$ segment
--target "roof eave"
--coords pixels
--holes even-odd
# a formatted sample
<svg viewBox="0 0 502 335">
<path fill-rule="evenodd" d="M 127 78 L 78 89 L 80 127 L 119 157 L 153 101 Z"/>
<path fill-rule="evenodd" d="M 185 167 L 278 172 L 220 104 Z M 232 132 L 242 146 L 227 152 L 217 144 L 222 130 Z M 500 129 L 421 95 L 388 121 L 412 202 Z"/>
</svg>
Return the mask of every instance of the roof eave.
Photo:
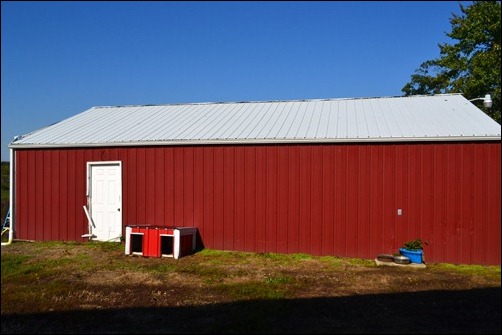
<svg viewBox="0 0 502 335">
<path fill-rule="evenodd" d="M 402 137 L 398 138 L 394 137 L 360 138 L 321 138 L 323 139 L 316 138 L 310 139 L 306 138 L 302 139 L 223 139 L 201 140 L 175 140 L 153 141 L 110 142 L 88 143 L 43 143 L 45 144 L 29 143 L 11 143 L 7 146 L 12 149 L 45 148 L 104 147 L 123 147 L 146 146 L 164 146 L 201 145 L 220 145 L 237 144 L 241 145 L 264 144 L 313 144 L 317 143 L 321 144 L 334 143 L 371 143 L 380 142 L 384 143 L 393 142 L 397 143 L 402 142 L 447 142 L 490 141 L 501 141 L 501 135 L 496 136 L 466 136 L 422 137 Z"/>
</svg>

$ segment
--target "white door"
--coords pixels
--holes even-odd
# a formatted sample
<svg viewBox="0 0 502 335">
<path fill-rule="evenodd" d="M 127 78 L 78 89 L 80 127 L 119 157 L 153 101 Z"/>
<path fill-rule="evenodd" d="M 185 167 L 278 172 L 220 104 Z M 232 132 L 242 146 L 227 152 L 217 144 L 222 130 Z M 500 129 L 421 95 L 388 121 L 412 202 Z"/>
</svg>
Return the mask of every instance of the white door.
<svg viewBox="0 0 502 335">
<path fill-rule="evenodd" d="M 89 175 L 88 184 L 90 186 L 88 190 L 90 215 L 92 219 L 91 232 L 93 240 L 102 241 L 120 242 L 122 234 L 122 197 L 121 162 L 88 162 L 88 171 Z"/>
</svg>

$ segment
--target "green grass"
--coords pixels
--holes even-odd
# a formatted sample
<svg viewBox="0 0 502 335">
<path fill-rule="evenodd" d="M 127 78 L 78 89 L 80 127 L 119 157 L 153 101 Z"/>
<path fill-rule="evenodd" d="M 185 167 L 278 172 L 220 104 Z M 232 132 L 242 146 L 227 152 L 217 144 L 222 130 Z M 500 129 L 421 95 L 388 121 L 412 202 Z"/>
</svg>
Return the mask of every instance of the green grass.
<svg viewBox="0 0 502 335">
<path fill-rule="evenodd" d="M 473 275 L 478 275 L 485 276 L 491 278 L 501 278 L 501 266 L 493 266 L 471 265 L 454 264 L 444 263 L 435 263 L 435 264 L 427 265 L 432 268 L 437 269 L 449 271 L 453 271 L 464 274 Z"/>
<path fill-rule="evenodd" d="M 10 255 L 11 254 L 2 255 L 1 262 L 1 271 L 2 279 L 15 279 L 19 276 L 30 271 L 30 266 L 25 265 L 30 259 L 31 257 L 27 255 L 20 255 L 16 254 Z"/>
<path fill-rule="evenodd" d="M 10 186 L 9 171 L 10 167 L 9 162 L 1 162 L 1 200 L 4 201 L 8 201 L 9 197 L 9 184 Z"/>
<path fill-rule="evenodd" d="M 276 276 L 272 277 L 267 277 L 264 281 L 266 284 L 273 285 L 287 284 L 293 282 L 294 280 L 295 279 L 290 276 Z"/>
<path fill-rule="evenodd" d="M 278 275 L 267 277 L 261 281 L 252 281 L 243 283 L 222 285 L 218 287 L 221 291 L 236 299 L 242 300 L 247 299 L 280 299 L 287 298 L 290 291 L 294 286 L 289 284 L 295 284 L 295 278 L 285 275 Z"/>
<path fill-rule="evenodd" d="M 221 269 L 217 267 L 201 264 L 189 264 L 185 266 L 179 266 L 177 270 L 182 273 L 190 274 L 196 276 L 206 279 L 210 279 L 218 281 L 222 279 L 226 276 L 226 272 Z"/>
<path fill-rule="evenodd" d="M 108 251 L 112 252 L 115 251 L 123 253 L 124 251 L 124 245 L 120 243 L 110 242 L 111 243 L 95 242 L 85 242 L 88 246 L 90 248 L 96 248 L 103 251 L 108 252 Z M 73 242 L 70 242 L 65 242 L 69 244 Z M 74 242 L 75 243 L 80 243 L 78 242 Z"/>
<path fill-rule="evenodd" d="M 19 255 L 2 255 L 1 270 L 2 268 L 2 279 L 15 281 L 19 283 L 30 283 L 48 278 L 65 272 L 75 264 L 75 260 L 62 258 L 63 259 L 39 260 L 35 260 L 33 256 Z"/>
<path fill-rule="evenodd" d="M 83 294 L 90 290 L 85 282 L 79 279 L 104 273 L 122 275 L 153 280 L 162 283 L 171 275 L 175 278 L 183 278 L 183 284 L 203 293 L 211 292 L 215 297 L 223 297 L 232 301 L 256 299 L 274 300 L 291 298 L 300 292 L 311 289 L 317 282 L 331 281 L 335 278 L 344 278 L 351 275 L 352 268 L 361 274 L 361 270 L 375 268 L 373 260 L 327 256 L 313 256 L 301 253 L 295 254 L 261 253 L 222 251 L 205 249 L 189 257 L 185 257 L 178 260 L 170 259 L 138 257 L 123 255 L 123 243 L 82 242 L 45 242 L 25 243 L 17 253 L 2 253 L 1 260 L 2 284 L 16 285 L 16 296 L 9 295 L 3 290 L 9 305 L 35 300 L 42 305 L 45 297 L 50 296 L 54 299 L 65 299 L 63 295 L 75 292 L 78 285 Z M 491 281 L 500 281 L 501 271 L 499 266 L 462 265 L 446 264 L 428 264 L 426 271 L 433 273 L 454 272 L 466 277 L 479 276 Z"/>
<path fill-rule="evenodd" d="M 275 283 L 271 283 L 254 281 L 239 283 L 223 283 L 217 286 L 216 289 L 220 294 L 226 295 L 234 299 L 239 300 L 266 299 L 282 299 L 287 297 L 287 286 Z"/>
</svg>

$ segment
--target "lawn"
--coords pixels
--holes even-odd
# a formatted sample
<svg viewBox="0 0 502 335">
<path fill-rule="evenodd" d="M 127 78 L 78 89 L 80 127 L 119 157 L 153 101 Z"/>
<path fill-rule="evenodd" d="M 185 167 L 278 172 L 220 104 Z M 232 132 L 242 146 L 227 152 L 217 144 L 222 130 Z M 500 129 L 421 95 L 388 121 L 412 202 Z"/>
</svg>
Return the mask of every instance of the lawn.
<svg viewBox="0 0 502 335">
<path fill-rule="evenodd" d="M 474 266 L 447 264 L 428 264 L 425 269 L 405 267 L 376 266 L 374 261 L 354 258 L 321 257 L 302 254 L 291 254 L 232 252 L 206 249 L 181 259 L 127 256 L 121 243 L 14 242 L 11 246 L 2 246 L 2 333 L 272 333 L 501 333 L 501 277 L 500 266 Z"/>
</svg>

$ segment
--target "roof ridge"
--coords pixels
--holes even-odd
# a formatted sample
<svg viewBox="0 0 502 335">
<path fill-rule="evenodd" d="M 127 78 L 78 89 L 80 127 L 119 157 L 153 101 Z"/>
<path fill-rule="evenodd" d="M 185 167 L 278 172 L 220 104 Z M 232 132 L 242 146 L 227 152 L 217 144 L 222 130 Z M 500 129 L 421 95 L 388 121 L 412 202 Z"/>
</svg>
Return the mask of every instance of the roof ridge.
<svg viewBox="0 0 502 335">
<path fill-rule="evenodd" d="M 304 99 L 278 100 L 254 100 L 230 101 L 208 102 L 200 102 L 178 103 L 156 104 L 132 105 L 112 105 L 94 106 L 90 109 L 99 108 L 120 108 L 125 107 L 129 108 L 134 107 L 149 107 L 172 106 L 202 105 L 236 104 L 247 103 L 268 103 L 291 102 L 304 102 L 327 101 L 361 100 L 376 99 L 406 98 L 422 97 L 441 96 L 446 96 L 463 95 L 460 93 L 446 93 L 442 94 L 425 94 L 421 95 L 399 96 L 364 97 L 333 98 L 322 98 L 314 99 L 316 98 Z"/>
</svg>

